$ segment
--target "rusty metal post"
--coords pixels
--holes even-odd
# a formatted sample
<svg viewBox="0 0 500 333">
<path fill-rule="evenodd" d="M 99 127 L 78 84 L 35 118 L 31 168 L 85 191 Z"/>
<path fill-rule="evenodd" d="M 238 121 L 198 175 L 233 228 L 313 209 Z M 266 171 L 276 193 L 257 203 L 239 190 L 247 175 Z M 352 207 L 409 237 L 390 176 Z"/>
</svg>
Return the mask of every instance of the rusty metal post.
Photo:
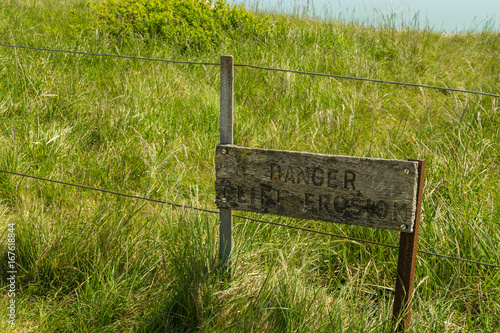
<svg viewBox="0 0 500 333">
<path fill-rule="evenodd" d="M 221 56 L 220 83 L 220 144 L 233 144 L 233 81 L 234 77 L 233 70 L 233 55 L 228 56 Z M 230 272 L 230 263 L 229 259 L 232 248 L 232 209 L 220 209 L 220 237 L 219 260 L 221 265 L 226 271 Z"/>
<path fill-rule="evenodd" d="M 423 193 L 425 168 L 426 160 L 409 160 L 418 162 L 418 187 L 416 219 L 415 218 L 414 231 L 411 233 L 400 232 L 400 240 L 398 260 L 396 284 L 393 311 L 393 321 L 397 326 L 397 332 L 405 331 L 409 327 L 411 314 L 411 308 L 413 293 L 418 237 L 420 222 Z"/>
</svg>

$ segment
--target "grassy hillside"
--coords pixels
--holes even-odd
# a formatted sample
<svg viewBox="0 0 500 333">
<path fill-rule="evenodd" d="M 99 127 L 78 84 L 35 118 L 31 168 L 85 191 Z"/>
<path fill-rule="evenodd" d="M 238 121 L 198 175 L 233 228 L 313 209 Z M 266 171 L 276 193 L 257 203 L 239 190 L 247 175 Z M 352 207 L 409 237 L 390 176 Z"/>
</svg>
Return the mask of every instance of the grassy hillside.
<svg viewBox="0 0 500 333">
<path fill-rule="evenodd" d="M 232 283 L 223 282 L 217 270 L 218 216 L 89 191 L 0 173 L 0 284 L 5 291 L 0 298 L 0 332 L 13 329 L 8 322 L 8 223 L 15 223 L 17 275 L 15 332 L 390 332 L 397 251 L 390 249 L 235 219 Z M 214 209 L 214 153 L 219 137 L 219 68 L 46 52 L 0 47 L 0 169 L 184 204 Z M 500 115 L 497 98 L 465 94 L 257 70 L 237 67 L 235 71 L 235 143 L 246 146 L 344 155 L 428 160 L 419 249 L 500 265 L 500 167 Z M 131 32 L 117 37 L 98 26 L 92 7 L 82 0 L 7 0 L 0 3 L 0 43 L 192 61 L 218 62 L 220 55 L 234 54 L 235 63 L 452 87 L 500 94 L 500 33 L 444 35 L 428 31 L 373 29 L 335 21 L 322 22 L 304 19 L 269 17 L 274 33 L 218 40 L 211 48 L 180 48 L 165 37 Z M 421 254 L 418 258 L 411 332 L 496 332 L 500 326 L 500 270 Z M 249 214 L 266 220 L 394 244 L 398 242 L 398 233 L 328 223 Z"/>
</svg>

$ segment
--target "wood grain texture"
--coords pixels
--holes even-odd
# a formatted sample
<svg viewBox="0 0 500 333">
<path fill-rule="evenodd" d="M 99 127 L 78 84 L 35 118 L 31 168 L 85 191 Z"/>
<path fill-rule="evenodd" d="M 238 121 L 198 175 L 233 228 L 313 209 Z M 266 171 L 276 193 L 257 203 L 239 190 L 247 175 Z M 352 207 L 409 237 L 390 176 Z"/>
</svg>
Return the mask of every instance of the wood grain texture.
<svg viewBox="0 0 500 333">
<path fill-rule="evenodd" d="M 402 332 L 406 330 L 410 327 L 411 312 L 416 262 L 417 258 L 419 229 L 420 223 L 421 209 L 423 197 L 424 180 L 426 160 L 417 161 L 419 173 L 419 180 L 417 198 L 417 212 L 413 232 L 408 234 L 400 233 L 400 239 L 398 259 L 397 274 L 395 290 L 395 296 L 393 306 L 393 319 L 397 325 L 396 332 Z"/>
<path fill-rule="evenodd" d="M 220 79 L 220 141 L 221 144 L 233 144 L 233 95 L 234 77 L 233 56 L 221 56 Z M 219 242 L 219 261 L 225 272 L 231 274 L 230 256 L 232 249 L 232 212 L 230 208 L 226 207 L 220 209 Z"/>
<path fill-rule="evenodd" d="M 239 210 L 273 214 L 298 218 L 319 220 L 412 233 L 416 214 L 416 204 L 418 173 L 418 162 L 341 156 L 249 148 L 230 145 L 219 145 L 216 150 L 216 203 L 218 207 Z"/>
</svg>

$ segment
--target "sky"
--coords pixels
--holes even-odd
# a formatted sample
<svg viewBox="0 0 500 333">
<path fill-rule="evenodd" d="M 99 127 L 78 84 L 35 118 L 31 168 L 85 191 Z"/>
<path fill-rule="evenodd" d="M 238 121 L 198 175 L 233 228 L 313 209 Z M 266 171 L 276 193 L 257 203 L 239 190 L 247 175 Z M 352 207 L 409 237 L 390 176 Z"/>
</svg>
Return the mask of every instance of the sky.
<svg viewBox="0 0 500 333">
<path fill-rule="evenodd" d="M 401 17 L 407 22 L 414 22 L 415 15 L 418 14 L 418 28 L 430 28 L 435 31 L 452 33 L 456 32 L 481 31 L 486 27 L 490 30 L 500 32 L 500 0 L 402 0 L 230 0 L 226 2 L 234 4 L 243 4 L 250 9 L 254 9 L 257 5 L 259 9 L 275 10 L 281 13 L 305 12 L 310 16 L 315 16 L 320 18 L 340 16 L 342 19 L 349 20 L 353 19 L 359 22 L 372 23 L 392 15 L 397 23 L 401 22 Z"/>
</svg>

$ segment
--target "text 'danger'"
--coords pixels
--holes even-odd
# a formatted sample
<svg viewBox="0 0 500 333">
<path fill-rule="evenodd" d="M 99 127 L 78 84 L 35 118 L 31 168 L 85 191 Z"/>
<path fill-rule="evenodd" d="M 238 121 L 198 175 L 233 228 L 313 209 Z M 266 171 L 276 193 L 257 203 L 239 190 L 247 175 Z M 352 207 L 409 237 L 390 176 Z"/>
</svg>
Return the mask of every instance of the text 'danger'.
<svg viewBox="0 0 500 333">
<path fill-rule="evenodd" d="M 216 154 L 216 203 L 219 208 L 224 208 L 281 215 L 290 217 L 320 220 L 401 231 L 403 225 L 405 233 L 412 231 L 416 208 L 417 170 L 417 162 L 364 158 L 247 148 L 228 145 L 218 147 Z"/>
</svg>

